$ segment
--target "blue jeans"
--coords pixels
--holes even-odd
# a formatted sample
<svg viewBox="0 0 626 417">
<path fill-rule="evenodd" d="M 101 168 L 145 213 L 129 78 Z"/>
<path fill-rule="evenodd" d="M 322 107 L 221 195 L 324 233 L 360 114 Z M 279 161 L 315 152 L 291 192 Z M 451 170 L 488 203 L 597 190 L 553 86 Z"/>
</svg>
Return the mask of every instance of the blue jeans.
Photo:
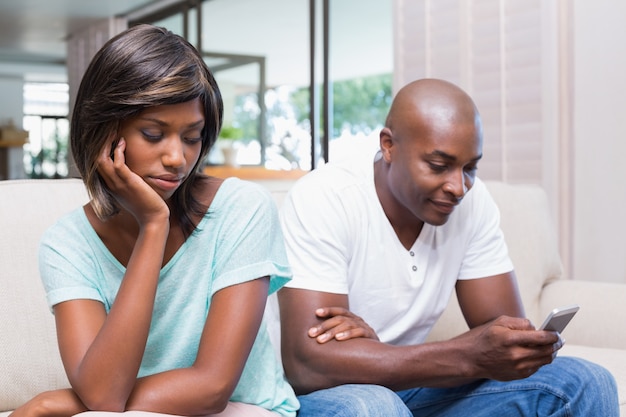
<svg viewBox="0 0 626 417">
<path fill-rule="evenodd" d="M 588 416 L 619 417 L 616 382 L 606 369 L 582 359 L 566 357 L 559 357 L 551 364 L 543 367 L 529 378 L 506 382 L 484 380 L 454 388 L 418 388 L 395 392 L 381 386 L 371 385 L 344 385 L 299 396 L 301 407 L 297 417 L 320 417 L 324 416 L 347 417 L 422 417 L 433 416 L 442 417 L 493 416 L 504 417 L 527 416 L 575 417 Z"/>
</svg>

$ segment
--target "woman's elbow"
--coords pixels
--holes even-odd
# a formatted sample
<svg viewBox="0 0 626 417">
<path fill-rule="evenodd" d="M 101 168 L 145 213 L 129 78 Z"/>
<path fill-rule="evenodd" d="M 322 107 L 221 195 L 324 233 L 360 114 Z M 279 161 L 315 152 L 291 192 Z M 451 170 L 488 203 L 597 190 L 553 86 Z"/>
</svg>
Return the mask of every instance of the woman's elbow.
<svg viewBox="0 0 626 417">
<path fill-rule="evenodd" d="M 129 399 L 130 392 L 126 392 L 120 384 L 112 387 L 106 388 L 105 386 L 96 384 L 85 384 L 79 383 L 75 380 L 71 380 L 72 390 L 87 410 L 91 411 L 108 412 L 114 412 L 118 413 L 126 411 L 127 403 Z"/>
<path fill-rule="evenodd" d="M 126 411 L 126 402 L 108 398 L 105 396 L 97 396 L 93 398 L 81 398 L 81 400 L 87 409 L 91 411 L 108 412 L 121 413 Z"/>
<path fill-rule="evenodd" d="M 214 383 L 216 384 L 211 384 L 211 388 L 200 396 L 201 400 L 198 405 L 198 407 L 192 415 L 211 415 L 223 412 L 227 407 L 235 387 L 230 384 Z"/>
</svg>

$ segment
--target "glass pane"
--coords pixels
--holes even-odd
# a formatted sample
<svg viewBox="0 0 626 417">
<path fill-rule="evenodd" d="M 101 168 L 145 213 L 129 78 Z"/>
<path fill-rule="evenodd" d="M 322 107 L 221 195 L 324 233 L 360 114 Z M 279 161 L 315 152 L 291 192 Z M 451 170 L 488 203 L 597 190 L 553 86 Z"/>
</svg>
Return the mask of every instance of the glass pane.
<svg viewBox="0 0 626 417">
<path fill-rule="evenodd" d="M 183 12 L 173 15 L 159 21 L 156 21 L 152 24 L 166 28 L 172 32 L 184 37 L 184 25 Z"/>
<path fill-rule="evenodd" d="M 24 165 L 26 174 L 31 178 L 65 178 L 68 174 L 68 152 L 69 130 L 69 123 L 68 118 L 39 116 L 30 115 L 24 117 L 24 123 L 25 129 L 29 131 L 29 142 L 24 148 Z"/>
<path fill-rule="evenodd" d="M 263 57 L 243 56 L 237 56 L 233 54 L 205 53 L 207 63 L 212 70 L 220 88 L 224 103 L 224 118 L 222 131 L 218 142 L 207 159 L 210 164 L 224 164 L 228 150 L 235 150 L 236 154 L 234 164 L 243 165 L 262 165 L 264 161 L 261 147 L 266 145 L 259 139 L 263 136 L 262 129 L 266 128 L 261 123 L 263 114 L 267 114 L 264 102 L 260 101 L 261 80 L 265 63 Z"/>
<path fill-rule="evenodd" d="M 345 0 L 330 3 L 330 46 L 329 57 L 332 86 L 332 129 L 329 145 L 329 161 L 353 157 L 360 153 L 372 153 L 378 146 L 378 130 L 383 127 L 392 96 L 393 50 L 392 19 L 392 0 Z"/>
<path fill-rule="evenodd" d="M 68 159 L 69 123 L 67 117 L 69 102 L 68 84 L 42 83 L 26 83 L 24 87 L 24 111 L 23 126 L 29 133 L 29 141 L 24 147 L 24 168 L 27 175 L 31 178 L 62 178 L 68 175 Z"/>
<path fill-rule="evenodd" d="M 203 24 L 202 43 L 204 52 L 223 93 L 225 108 L 225 126 L 238 128 L 240 137 L 235 145 L 240 149 L 236 161 L 241 165 L 261 165 L 271 169 L 311 169 L 310 154 L 311 139 L 308 116 L 308 94 L 309 74 L 309 57 L 308 0 L 257 0 L 243 3 L 226 0 L 213 0 L 202 4 Z M 220 139 L 209 159 L 210 163 L 221 164 L 224 160 L 218 149 L 225 146 L 226 139 Z"/>
</svg>

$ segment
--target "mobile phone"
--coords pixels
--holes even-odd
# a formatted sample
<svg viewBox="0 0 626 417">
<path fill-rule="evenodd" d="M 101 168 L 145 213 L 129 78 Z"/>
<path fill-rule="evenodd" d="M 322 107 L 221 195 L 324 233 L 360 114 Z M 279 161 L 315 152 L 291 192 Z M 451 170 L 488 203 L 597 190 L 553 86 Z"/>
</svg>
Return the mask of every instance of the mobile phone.
<svg viewBox="0 0 626 417">
<path fill-rule="evenodd" d="M 563 307 L 552 310 L 538 330 L 543 330 L 554 331 L 560 333 L 564 330 L 567 325 L 579 309 L 580 307 L 577 305 L 572 305 Z"/>
</svg>

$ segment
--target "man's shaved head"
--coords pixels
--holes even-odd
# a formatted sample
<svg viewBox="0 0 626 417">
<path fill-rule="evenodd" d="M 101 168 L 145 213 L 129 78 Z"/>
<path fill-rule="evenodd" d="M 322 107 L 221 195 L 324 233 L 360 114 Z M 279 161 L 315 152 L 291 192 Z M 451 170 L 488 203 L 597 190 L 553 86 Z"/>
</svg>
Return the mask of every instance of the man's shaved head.
<svg viewBox="0 0 626 417">
<path fill-rule="evenodd" d="M 480 126 L 480 121 L 477 109 L 471 97 L 464 91 L 452 83 L 443 80 L 433 79 L 421 79 L 405 85 L 397 94 L 390 109 L 385 125 L 393 131 L 400 133 L 407 128 L 412 129 L 436 128 L 440 125 L 474 123 Z"/>
<path fill-rule="evenodd" d="M 375 179 L 378 195 L 386 214 L 397 231 L 408 234 L 404 238 L 407 244 L 413 243 L 424 222 L 435 225 L 445 224 L 452 210 L 472 187 L 479 161 L 482 157 L 482 128 L 479 114 L 473 100 L 460 88 L 450 82 L 434 79 L 421 79 L 408 84 L 396 94 L 387 118 L 385 127 L 380 132 L 380 157 L 375 166 Z"/>
</svg>

